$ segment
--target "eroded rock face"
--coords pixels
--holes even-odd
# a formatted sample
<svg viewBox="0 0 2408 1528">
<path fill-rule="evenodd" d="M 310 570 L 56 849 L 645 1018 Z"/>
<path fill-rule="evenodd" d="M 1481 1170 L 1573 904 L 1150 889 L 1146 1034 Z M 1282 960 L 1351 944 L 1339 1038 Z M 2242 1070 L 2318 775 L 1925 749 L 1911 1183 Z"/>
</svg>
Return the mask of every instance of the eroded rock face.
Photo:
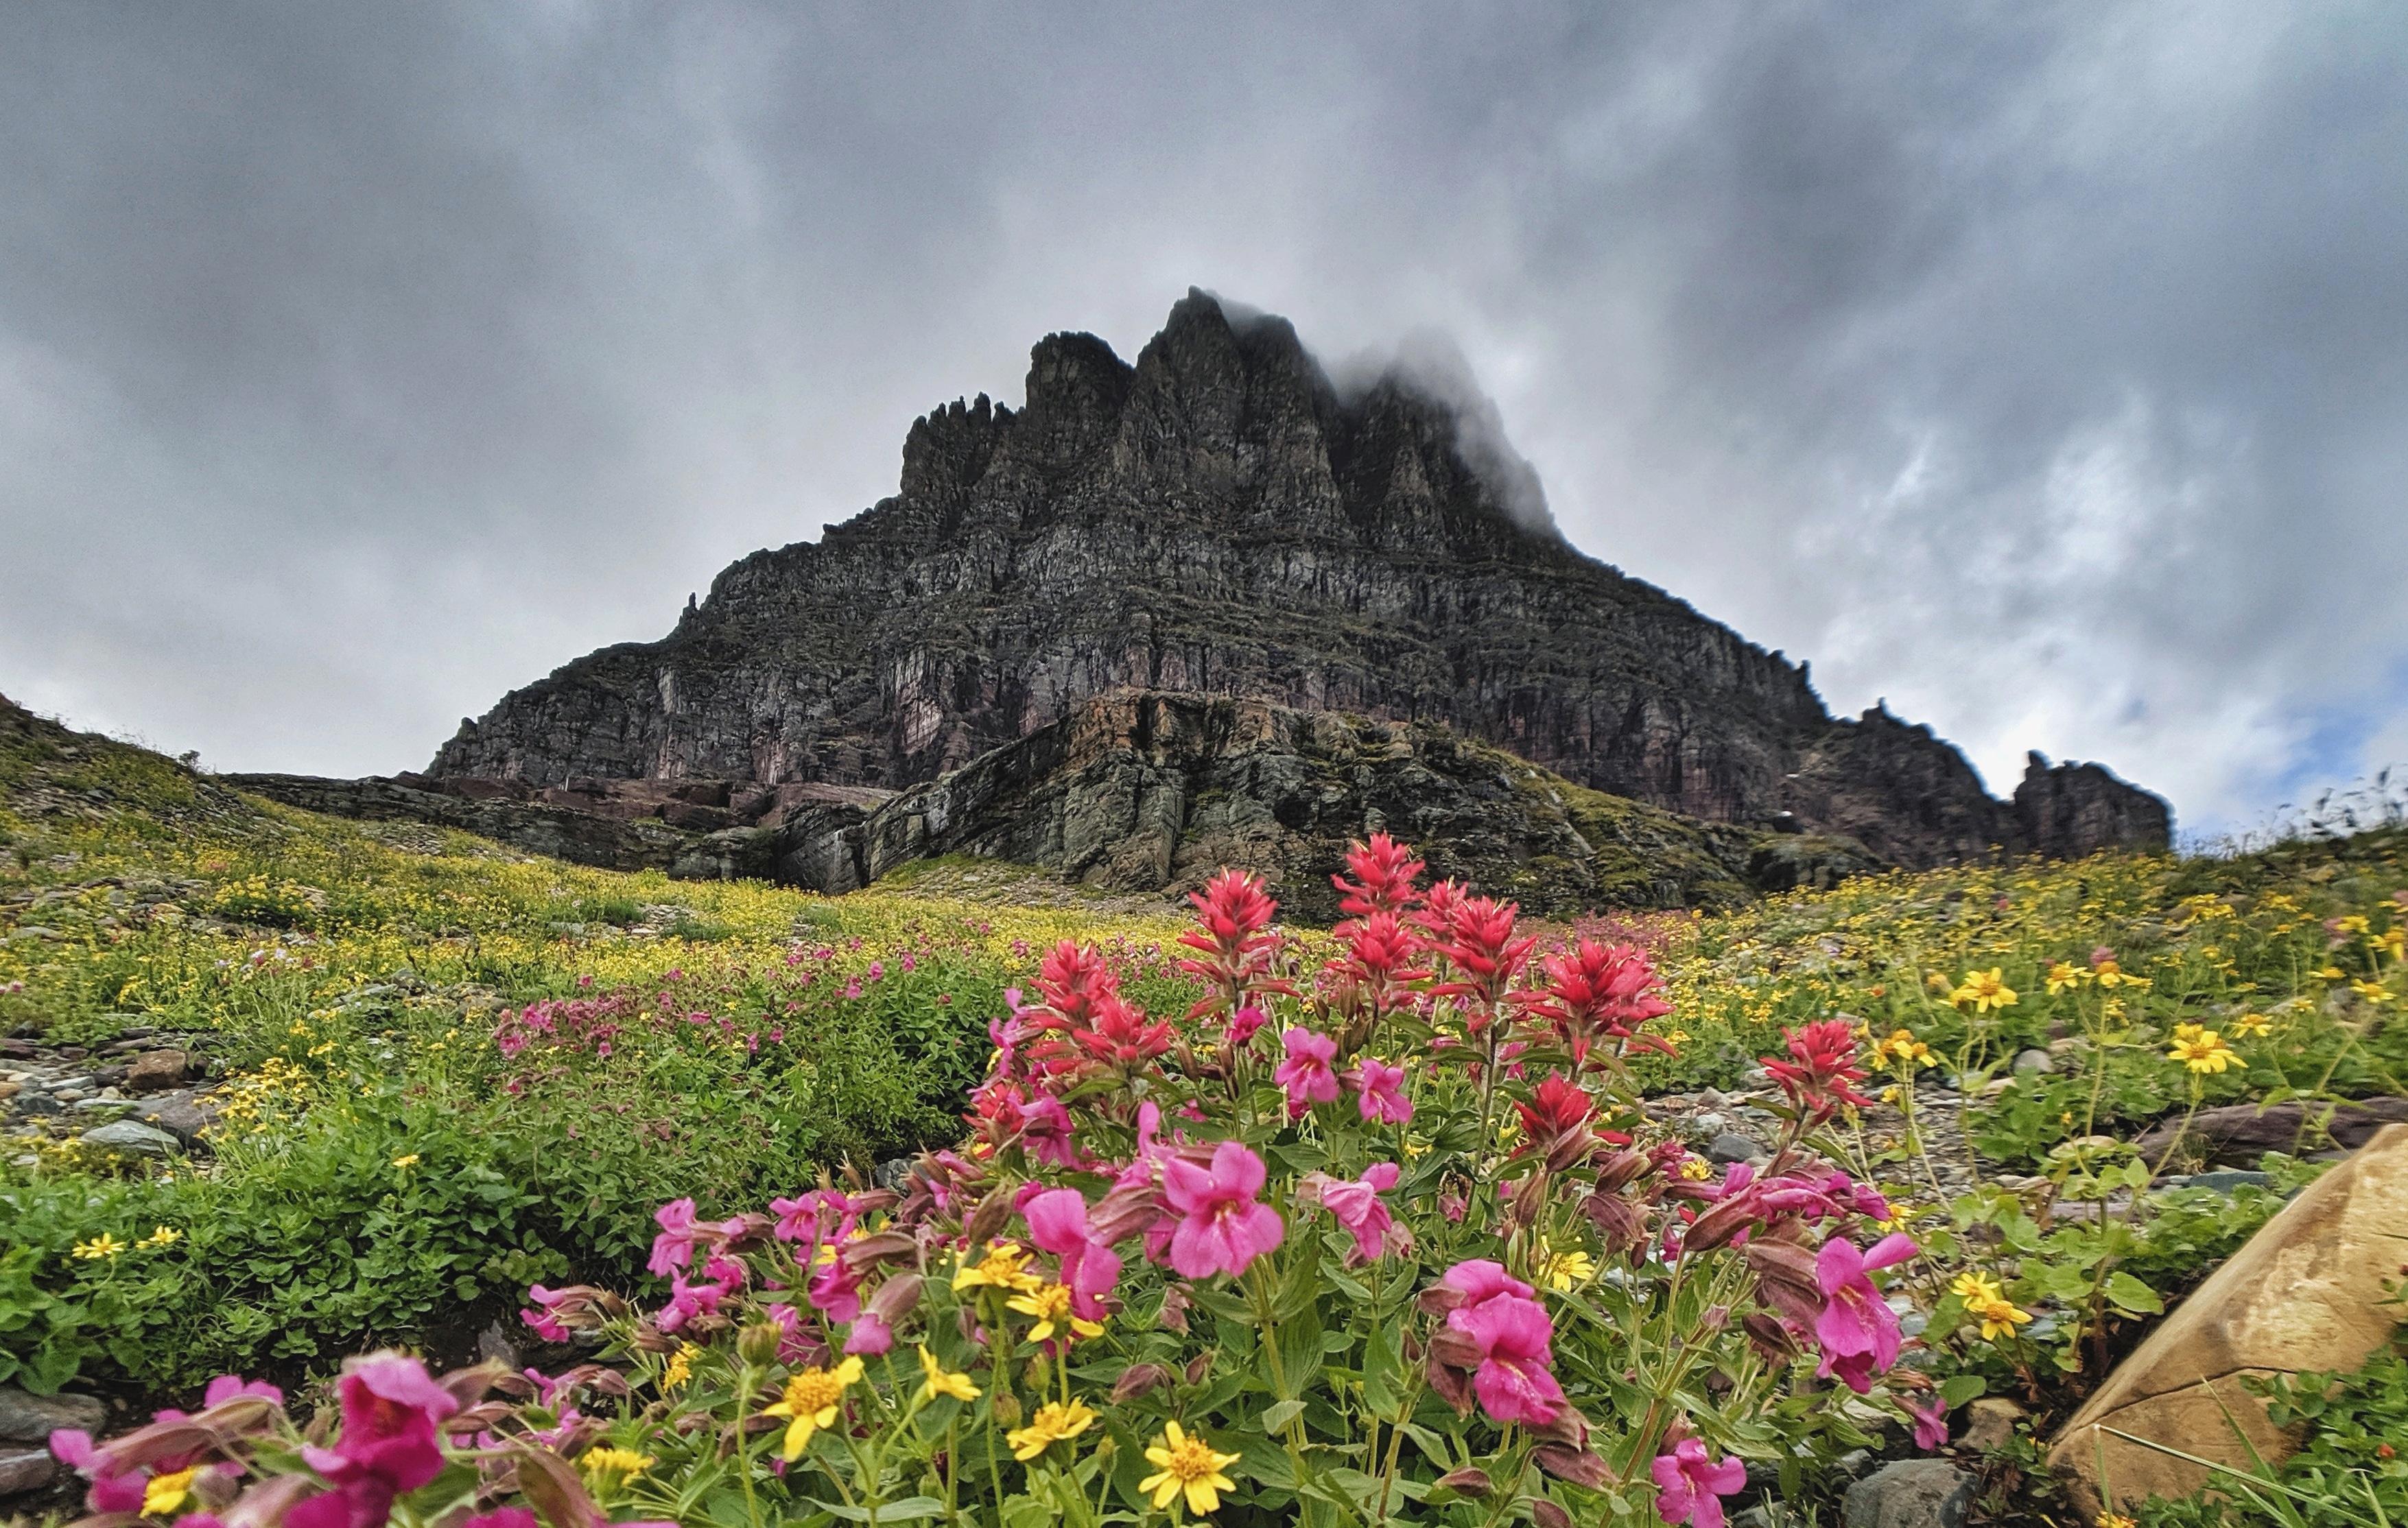
<svg viewBox="0 0 2408 1528">
<path fill-rule="evenodd" d="M 1873 864 L 1856 845 L 1697 821 L 1591 791 L 1429 723 L 1395 723 L 1203 694 L 1129 692 L 1088 700 L 1057 723 L 867 811 L 830 808 L 793 815 L 779 831 L 775 878 L 831 893 L 851 890 L 916 859 L 965 853 L 1047 866 L 1070 878 L 1115 891 L 1186 890 L 1226 864 L 1262 871 L 1294 915 L 1325 918 L 1336 913 L 1328 880 L 1350 841 L 1384 829 L 1419 847 L 1436 877 L 1457 876 L 1486 893 L 1514 896 L 1534 913 L 1568 913 L 1593 907 L 1729 906 L 1765 890 L 1828 883 Z"/>
<path fill-rule="evenodd" d="M 429 774 L 566 789 L 577 780 L 805 782 L 897 789 L 924 783 L 1065 719 L 1082 701 L 1124 688 L 1205 693 L 1402 721 L 1439 721 L 1592 788 L 1715 821 L 1796 824 L 1856 839 L 1899 864 L 1928 865 L 2008 846 L 2074 854 L 2110 843 L 2163 846 L 2164 805 L 2105 776 L 2043 773 L 2029 813 L 1989 797 L 1954 748 L 1878 711 L 1858 721 L 1831 720 L 1799 665 L 1760 650 L 1668 594 L 1577 552 L 1530 509 L 1531 493 L 1444 405 L 1395 378 L 1342 398 L 1281 319 L 1238 319 L 1193 291 L 1132 366 L 1090 335 L 1055 335 L 1034 349 L 1024 409 L 958 401 L 920 420 L 907 436 L 899 492 L 822 538 L 745 557 L 659 642 L 603 649 L 510 695 L 441 748 Z"/>
<path fill-rule="evenodd" d="M 2123 1511 L 2150 1495 L 2186 1496 L 2207 1484 L 2207 1469 L 2128 1439 L 2145 1439 L 2240 1469 L 2250 1469 L 2252 1448 L 2271 1464 L 2293 1447 L 2240 1383 L 2243 1376 L 2354 1369 L 2389 1337 L 2397 1321 L 2383 1286 L 2401 1267 L 2401 1234 L 2408 1224 L 2408 1125 L 2392 1125 L 2299 1195 L 2160 1323 L 2065 1425 L 2051 1449 L 2050 1464 L 2070 1476 L 2086 1516 L 2106 1504 Z"/>
</svg>

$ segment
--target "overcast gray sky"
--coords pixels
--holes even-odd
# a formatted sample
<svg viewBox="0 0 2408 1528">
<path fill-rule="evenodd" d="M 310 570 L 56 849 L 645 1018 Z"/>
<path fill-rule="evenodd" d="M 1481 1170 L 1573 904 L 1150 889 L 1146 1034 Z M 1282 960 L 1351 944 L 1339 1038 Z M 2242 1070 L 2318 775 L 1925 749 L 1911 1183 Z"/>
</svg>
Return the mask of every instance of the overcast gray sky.
<svg viewBox="0 0 2408 1528">
<path fill-rule="evenodd" d="M 2408 15 L 2400 4 L 1553 5 L 1237 7 L 452 4 L 333 7 L 20 1 L 0 23 L 0 693 L 221 766 L 354 774 L 420 766 L 464 715 L 595 645 L 664 634 L 689 593 L 746 550 L 810 537 L 893 490 L 905 428 L 925 408 L 979 390 L 1016 403 L 1029 344 L 1052 329 L 1091 329 L 1132 355 L 1191 282 L 1284 315 L 1332 363 L 1435 330 L 1468 357 L 1573 541 L 1813 665 L 1836 711 L 1888 702 L 1960 743 L 2000 791 L 2028 748 L 2107 763 L 2170 795 L 2189 824 L 2248 826 L 2282 799 L 2408 753 Z"/>
</svg>

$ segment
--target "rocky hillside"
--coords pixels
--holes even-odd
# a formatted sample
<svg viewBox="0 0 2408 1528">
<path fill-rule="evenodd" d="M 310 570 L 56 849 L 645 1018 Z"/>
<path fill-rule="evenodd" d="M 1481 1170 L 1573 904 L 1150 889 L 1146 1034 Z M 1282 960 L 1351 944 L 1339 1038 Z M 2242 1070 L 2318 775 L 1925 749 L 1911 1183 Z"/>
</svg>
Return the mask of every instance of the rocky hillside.
<svg viewBox="0 0 2408 1528">
<path fill-rule="evenodd" d="M 552 788 L 585 779 L 912 788 L 1062 721 L 1089 698 L 1125 689 L 1210 693 L 1409 723 L 1440 723 L 1594 789 L 1709 821 L 1853 837 L 1880 860 L 1919 867 L 2006 848 L 2063 856 L 2111 844 L 2162 847 L 2171 830 L 2165 804 L 2094 766 L 2035 766 L 2012 803 L 1993 799 L 1955 748 L 1883 712 L 1834 721 L 1798 665 L 1567 545 L 1534 504 L 1526 464 L 1400 375 L 1341 394 L 1281 319 L 1240 316 L 1192 291 L 1131 365 L 1092 335 L 1054 335 L 1035 347 L 1022 408 L 956 401 L 911 426 L 897 493 L 813 542 L 757 552 L 726 569 L 662 641 L 606 648 L 510 695 L 441 748 L 430 776 Z"/>
<path fill-rule="evenodd" d="M 1433 870 L 1550 914 L 1593 907 L 1730 907 L 1766 891 L 1826 884 L 1876 863 L 1855 843 L 1694 819 L 1593 791 L 1432 723 L 1391 722 L 1205 694 L 1122 691 L 1079 703 L 1066 717 L 933 781 L 899 792 L 807 785 L 770 790 L 724 781 L 611 782 L 586 779 L 549 788 L 415 776 L 344 782 L 289 776 L 227 776 L 242 789 L 335 816 L 437 821 L 583 864 L 701 878 L 750 876 L 825 892 L 855 891 L 913 862 L 961 855 L 1039 867 L 1096 891 L 1134 893 L 1190 890 L 1225 864 L 1260 867 L 1293 911 L 1312 919 L 1336 916 L 1328 882 L 1349 841 L 1383 828 L 1425 846 Z"/>
</svg>

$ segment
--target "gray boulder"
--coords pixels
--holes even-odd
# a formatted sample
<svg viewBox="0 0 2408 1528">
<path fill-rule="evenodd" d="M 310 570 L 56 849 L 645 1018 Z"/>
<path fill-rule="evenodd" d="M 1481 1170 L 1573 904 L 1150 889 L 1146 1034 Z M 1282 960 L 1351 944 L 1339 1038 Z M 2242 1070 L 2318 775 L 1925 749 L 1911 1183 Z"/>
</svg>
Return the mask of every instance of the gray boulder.
<svg viewBox="0 0 2408 1528">
<path fill-rule="evenodd" d="M 1911 1459 L 1892 1463 L 1852 1485 L 1843 1499 L 1842 1515 L 1845 1528 L 1960 1528 L 1966 1521 L 1975 1492 L 1975 1477 L 1956 1465 L 1941 1459 Z"/>
</svg>

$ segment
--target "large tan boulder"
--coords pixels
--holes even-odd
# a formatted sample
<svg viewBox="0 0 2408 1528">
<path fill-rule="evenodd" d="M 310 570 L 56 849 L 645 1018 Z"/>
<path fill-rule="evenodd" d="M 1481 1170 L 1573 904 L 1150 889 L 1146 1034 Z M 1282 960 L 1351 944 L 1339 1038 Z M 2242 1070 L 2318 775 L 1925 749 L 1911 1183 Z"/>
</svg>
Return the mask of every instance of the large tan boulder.
<svg viewBox="0 0 2408 1528">
<path fill-rule="evenodd" d="M 2051 1447 L 2050 1463 L 2067 1475 L 2077 1507 L 2089 1516 L 2107 1504 L 2124 1509 L 2147 1497 L 2190 1495 L 2209 1482 L 2209 1469 L 2129 1439 L 2142 1439 L 2245 1471 L 2252 1446 L 2271 1464 L 2294 1447 L 2239 1382 L 2243 1376 L 2355 1368 L 2389 1338 L 2398 1308 L 2383 1305 L 2383 1279 L 2399 1278 L 2408 1256 L 2408 1124 L 2390 1125 L 2286 1206 L 2153 1332 L 2069 1421 Z"/>
</svg>

